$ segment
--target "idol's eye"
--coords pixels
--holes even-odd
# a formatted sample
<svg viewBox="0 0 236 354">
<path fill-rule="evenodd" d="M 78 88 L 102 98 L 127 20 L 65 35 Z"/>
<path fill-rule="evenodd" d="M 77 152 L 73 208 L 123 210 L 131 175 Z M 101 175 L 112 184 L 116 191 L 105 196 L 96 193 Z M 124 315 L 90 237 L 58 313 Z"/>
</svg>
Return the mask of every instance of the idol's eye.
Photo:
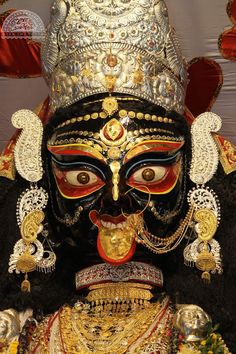
<svg viewBox="0 0 236 354">
<path fill-rule="evenodd" d="M 73 170 L 64 170 L 60 169 L 53 163 L 53 170 L 58 189 L 63 197 L 71 199 L 81 198 L 87 196 L 103 187 L 105 184 L 104 180 L 100 177 L 94 172 L 87 170 L 83 169 Z"/>
<path fill-rule="evenodd" d="M 177 182 L 180 175 L 181 169 L 181 159 L 173 164 L 167 166 L 157 165 L 147 165 L 136 170 L 127 178 L 126 182 L 129 186 L 145 193 L 158 194 L 164 194 L 168 193 L 173 189 Z"/>
<path fill-rule="evenodd" d="M 64 173 L 64 177 L 68 183 L 72 185 L 73 186 L 83 186 L 93 184 L 97 182 L 98 178 L 93 172 L 87 171 L 68 171 Z"/>
<path fill-rule="evenodd" d="M 152 166 L 148 167 L 145 167 L 138 170 L 133 173 L 132 177 L 133 181 L 140 182 L 145 182 L 143 183 L 149 182 L 153 183 L 153 182 L 157 183 L 161 181 L 165 175 L 167 171 L 166 167 L 160 166 Z"/>
</svg>

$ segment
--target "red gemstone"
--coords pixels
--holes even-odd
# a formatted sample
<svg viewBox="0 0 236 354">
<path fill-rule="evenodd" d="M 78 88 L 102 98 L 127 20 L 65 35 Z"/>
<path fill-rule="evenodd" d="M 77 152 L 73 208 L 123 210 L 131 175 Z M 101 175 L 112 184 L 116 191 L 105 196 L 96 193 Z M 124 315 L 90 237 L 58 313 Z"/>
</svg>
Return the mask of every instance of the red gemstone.
<svg viewBox="0 0 236 354">
<path fill-rule="evenodd" d="M 116 56 L 111 54 L 110 53 L 107 57 L 107 60 L 106 60 L 109 67 L 115 67 L 117 65 L 118 61 Z"/>
</svg>

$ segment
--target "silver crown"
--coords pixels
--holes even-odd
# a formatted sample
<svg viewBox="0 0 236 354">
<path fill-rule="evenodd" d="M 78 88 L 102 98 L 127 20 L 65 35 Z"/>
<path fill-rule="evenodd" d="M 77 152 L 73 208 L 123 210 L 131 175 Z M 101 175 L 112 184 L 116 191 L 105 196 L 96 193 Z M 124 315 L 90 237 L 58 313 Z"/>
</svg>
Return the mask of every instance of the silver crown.
<svg viewBox="0 0 236 354">
<path fill-rule="evenodd" d="M 186 81 L 186 67 L 175 32 L 169 25 L 168 12 L 164 0 L 55 0 L 51 9 L 51 19 L 42 49 L 42 62 L 45 75 L 49 83 L 51 99 L 52 110 L 69 105 L 85 97 L 99 93 L 113 92 L 130 94 L 147 100 L 170 110 L 175 110 L 182 113 L 184 105 Z"/>
</svg>

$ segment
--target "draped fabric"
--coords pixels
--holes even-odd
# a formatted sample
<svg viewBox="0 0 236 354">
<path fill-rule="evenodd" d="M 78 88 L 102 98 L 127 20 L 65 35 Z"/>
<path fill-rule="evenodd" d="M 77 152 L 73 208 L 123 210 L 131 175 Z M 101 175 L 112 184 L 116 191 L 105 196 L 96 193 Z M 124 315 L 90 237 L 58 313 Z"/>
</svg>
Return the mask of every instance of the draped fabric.
<svg viewBox="0 0 236 354">
<path fill-rule="evenodd" d="M 234 27 L 224 32 L 223 33 L 220 37 L 219 40 L 219 48 L 223 57 L 226 59 L 234 61 L 236 61 L 236 27 Z"/>
<path fill-rule="evenodd" d="M 1 32 L 0 41 L 0 76 L 5 77 L 17 78 L 34 77 L 38 77 L 42 75 L 41 71 L 40 54 L 40 44 L 28 39 L 8 39 L 4 38 L 2 28 L 3 23 L 7 16 L 16 10 L 11 9 L 0 15 L 0 34 Z"/>
<path fill-rule="evenodd" d="M 203 112 L 211 110 L 212 106 L 214 103 L 219 93 L 223 83 L 223 76 L 222 71 L 219 65 L 213 60 L 205 58 L 194 58 L 189 64 L 188 72 L 189 76 L 189 83 L 187 88 L 186 99 L 186 105 L 191 112 L 195 117 Z"/>
<path fill-rule="evenodd" d="M 236 61 L 236 0 L 229 0 L 227 8 L 227 13 L 230 19 L 233 24 L 233 27 L 227 30 L 226 30 L 220 35 L 219 40 L 219 49 L 221 53 L 221 54 L 224 58 L 229 60 Z"/>
</svg>

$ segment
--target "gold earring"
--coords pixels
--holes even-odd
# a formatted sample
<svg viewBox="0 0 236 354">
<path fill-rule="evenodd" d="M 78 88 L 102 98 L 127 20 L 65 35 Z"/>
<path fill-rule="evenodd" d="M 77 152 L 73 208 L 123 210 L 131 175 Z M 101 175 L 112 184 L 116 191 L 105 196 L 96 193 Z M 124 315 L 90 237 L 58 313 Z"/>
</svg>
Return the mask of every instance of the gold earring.
<svg viewBox="0 0 236 354">
<path fill-rule="evenodd" d="M 190 180 L 196 184 L 196 187 L 191 190 L 188 195 L 188 202 L 194 211 L 194 215 L 195 229 L 197 236 L 196 240 L 186 246 L 184 250 L 184 254 L 185 264 L 191 266 L 195 265 L 198 269 L 202 271 L 202 279 L 208 282 L 210 281 L 210 273 L 222 273 L 222 268 L 219 243 L 213 238 L 217 230 L 220 219 L 220 207 L 218 199 L 215 193 L 205 185 L 213 176 L 217 169 L 219 158 L 218 150 L 213 137 L 211 133 L 219 130 L 221 126 L 221 118 L 215 114 L 210 112 L 206 112 L 198 116 L 193 123 L 191 128 L 192 140 L 192 158 L 190 172 Z"/>
</svg>

